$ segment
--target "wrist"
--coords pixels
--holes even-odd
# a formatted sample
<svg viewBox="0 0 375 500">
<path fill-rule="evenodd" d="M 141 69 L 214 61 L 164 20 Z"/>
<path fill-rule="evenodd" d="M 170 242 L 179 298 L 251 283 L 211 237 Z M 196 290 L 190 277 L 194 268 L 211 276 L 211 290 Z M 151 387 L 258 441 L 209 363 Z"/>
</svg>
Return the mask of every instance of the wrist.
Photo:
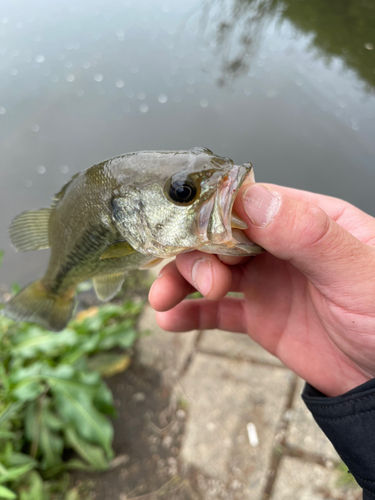
<svg viewBox="0 0 375 500">
<path fill-rule="evenodd" d="M 322 384 L 320 387 L 317 387 L 318 390 L 328 397 L 335 397 L 340 396 L 349 392 L 364 384 L 374 378 L 371 376 L 366 376 L 360 372 L 356 372 L 358 373 L 353 373 L 349 378 L 348 374 L 342 374 L 345 376 L 342 376 L 329 385 Z"/>
</svg>

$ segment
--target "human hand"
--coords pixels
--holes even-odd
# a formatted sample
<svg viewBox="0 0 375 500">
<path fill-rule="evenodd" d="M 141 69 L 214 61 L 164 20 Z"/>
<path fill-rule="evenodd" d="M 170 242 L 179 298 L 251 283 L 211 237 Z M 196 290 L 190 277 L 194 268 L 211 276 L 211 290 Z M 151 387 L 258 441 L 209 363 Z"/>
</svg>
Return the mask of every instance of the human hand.
<svg viewBox="0 0 375 500">
<path fill-rule="evenodd" d="M 223 330 L 246 333 L 253 339 L 313 386 L 328 396 L 339 395 L 375 377 L 375 219 L 353 206 L 339 199 L 278 186 L 253 184 L 241 187 L 233 209 L 249 226 L 245 235 L 268 251 L 259 256 L 238 261 L 225 259 L 226 264 L 215 255 L 205 254 L 196 251 L 180 255 L 163 269 L 150 290 L 149 300 L 152 307 L 158 311 L 156 319 L 162 328 L 172 331 L 219 328 Z M 204 299 L 181 301 L 196 289 L 204 295 Z M 243 298 L 224 297 L 230 291 L 244 293 Z"/>
</svg>

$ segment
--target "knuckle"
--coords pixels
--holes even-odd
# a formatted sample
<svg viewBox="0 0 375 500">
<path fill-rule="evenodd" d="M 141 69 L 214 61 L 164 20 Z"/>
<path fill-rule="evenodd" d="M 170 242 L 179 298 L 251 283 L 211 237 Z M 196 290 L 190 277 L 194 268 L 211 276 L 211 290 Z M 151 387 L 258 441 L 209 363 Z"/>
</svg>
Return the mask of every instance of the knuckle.
<svg viewBox="0 0 375 500">
<path fill-rule="evenodd" d="M 324 211 L 318 207 L 309 203 L 303 203 L 300 212 L 295 215 L 294 226 L 293 230 L 298 232 L 298 246 L 304 249 L 309 249 L 318 247 L 327 237 L 329 233 L 331 225 L 331 221 Z"/>
</svg>

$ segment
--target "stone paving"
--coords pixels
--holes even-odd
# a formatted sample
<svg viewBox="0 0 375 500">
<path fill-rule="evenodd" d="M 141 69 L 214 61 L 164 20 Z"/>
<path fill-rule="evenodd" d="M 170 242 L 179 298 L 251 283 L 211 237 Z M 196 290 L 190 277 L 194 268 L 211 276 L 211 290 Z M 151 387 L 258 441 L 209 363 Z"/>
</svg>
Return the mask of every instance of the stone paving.
<svg viewBox="0 0 375 500">
<path fill-rule="evenodd" d="M 180 474 L 195 470 L 202 485 L 200 490 L 204 499 L 263 500 L 360 500 L 361 491 L 354 483 L 350 487 L 341 485 L 347 475 L 343 470 L 338 470 L 340 460 L 333 447 L 316 424 L 300 398 L 303 382 L 277 360 L 244 335 L 216 330 L 184 333 L 172 333 L 163 331 L 156 323 L 153 310 L 147 305 L 140 323 L 140 329 L 149 331 L 150 335 L 143 336 L 138 345 L 138 359 L 142 365 L 161 371 L 166 385 L 172 387 L 175 401 L 183 402 L 187 415 L 186 429 L 178 459 Z"/>
</svg>

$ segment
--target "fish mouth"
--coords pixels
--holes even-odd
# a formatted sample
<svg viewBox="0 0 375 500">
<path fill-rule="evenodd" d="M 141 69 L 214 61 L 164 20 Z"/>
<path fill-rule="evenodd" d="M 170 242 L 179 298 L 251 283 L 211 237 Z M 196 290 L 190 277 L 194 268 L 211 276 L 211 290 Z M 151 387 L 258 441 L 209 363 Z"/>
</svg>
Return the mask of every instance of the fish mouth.
<svg viewBox="0 0 375 500">
<path fill-rule="evenodd" d="M 240 166 L 234 165 L 224 176 L 219 185 L 215 194 L 202 208 L 199 220 L 200 232 L 204 231 L 209 242 L 209 245 L 220 245 L 220 254 L 225 255 L 252 255 L 262 253 L 263 249 L 250 240 L 243 231 L 247 229 L 248 225 L 233 210 L 233 205 L 239 190 L 242 185 L 255 182 L 252 163 L 246 163 Z"/>
</svg>

